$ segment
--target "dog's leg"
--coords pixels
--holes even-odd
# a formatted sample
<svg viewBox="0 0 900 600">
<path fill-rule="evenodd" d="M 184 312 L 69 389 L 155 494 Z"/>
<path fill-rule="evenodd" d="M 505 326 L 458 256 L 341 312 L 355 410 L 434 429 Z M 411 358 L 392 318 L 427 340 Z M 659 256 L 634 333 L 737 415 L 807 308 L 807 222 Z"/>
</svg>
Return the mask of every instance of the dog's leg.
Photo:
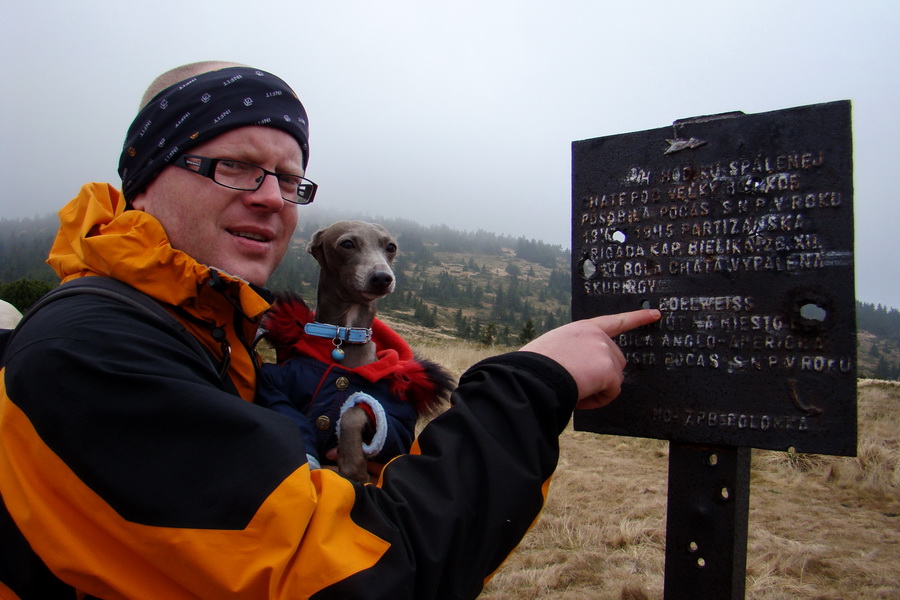
<svg viewBox="0 0 900 600">
<path fill-rule="evenodd" d="M 340 421 L 340 434 L 338 448 L 338 469 L 340 474 L 350 480 L 365 483 L 369 483 L 369 476 L 367 468 L 367 461 L 362 448 L 365 434 L 371 429 L 371 423 L 367 414 L 361 407 L 355 406 L 346 410 L 343 414 Z"/>
</svg>

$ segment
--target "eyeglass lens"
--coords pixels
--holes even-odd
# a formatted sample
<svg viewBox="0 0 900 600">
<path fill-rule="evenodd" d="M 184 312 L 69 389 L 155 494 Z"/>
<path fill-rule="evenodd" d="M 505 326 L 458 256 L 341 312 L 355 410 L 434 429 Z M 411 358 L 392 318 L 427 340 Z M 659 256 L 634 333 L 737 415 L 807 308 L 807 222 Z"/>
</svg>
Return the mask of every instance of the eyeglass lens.
<svg viewBox="0 0 900 600">
<path fill-rule="evenodd" d="M 255 190 L 260 187 L 269 173 L 258 166 L 238 161 L 220 160 L 216 163 L 213 179 L 218 183 L 228 187 L 245 190 Z M 290 202 L 299 203 L 304 203 L 308 201 L 311 185 L 307 185 L 307 180 L 299 176 L 287 174 L 272 174 L 277 178 L 283 199 Z"/>
</svg>

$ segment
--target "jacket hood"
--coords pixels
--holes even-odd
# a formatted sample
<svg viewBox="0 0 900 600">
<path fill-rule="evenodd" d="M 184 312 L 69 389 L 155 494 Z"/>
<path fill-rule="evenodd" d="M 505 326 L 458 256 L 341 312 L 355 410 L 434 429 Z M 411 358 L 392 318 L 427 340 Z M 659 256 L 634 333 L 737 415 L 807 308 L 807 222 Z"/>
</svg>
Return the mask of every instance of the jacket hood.
<svg viewBox="0 0 900 600">
<path fill-rule="evenodd" d="M 229 288 L 229 295 L 236 299 L 245 315 L 252 319 L 259 318 L 270 305 L 246 281 L 223 273 L 213 273 L 211 268 L 201 264 L 185 253 L 172 247 L 160 222 L 152 216 L 142 211 L 125 209 L 125 199 L 117 189 L 106 183 L 90 183 L 83 186 L 79 194 L 59 211 L 60 227 L 47 261 L 63 281 L 86 275 L 103 275 L 123 281 L 161 302 L 190 309 L 198 305 L 202 290 L 220 280 Z"/>
</svg>

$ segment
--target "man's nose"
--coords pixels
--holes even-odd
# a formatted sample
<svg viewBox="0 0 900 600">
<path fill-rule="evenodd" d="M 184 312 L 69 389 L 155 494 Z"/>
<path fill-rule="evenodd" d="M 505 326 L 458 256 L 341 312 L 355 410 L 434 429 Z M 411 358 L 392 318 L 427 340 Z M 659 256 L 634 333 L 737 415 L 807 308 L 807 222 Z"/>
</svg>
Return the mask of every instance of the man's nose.
<svg viewBox="0 0 900 600">
<path fill-rule="evenodd" d="M 278 179 L 273 173 L 265 173 L 260 187 L 255 191 L 247 193 L 246 202 L 253 206 L 256 206 L 274 212 L 279 212 L 283 209 L 285 204 Z"/>
</svg>

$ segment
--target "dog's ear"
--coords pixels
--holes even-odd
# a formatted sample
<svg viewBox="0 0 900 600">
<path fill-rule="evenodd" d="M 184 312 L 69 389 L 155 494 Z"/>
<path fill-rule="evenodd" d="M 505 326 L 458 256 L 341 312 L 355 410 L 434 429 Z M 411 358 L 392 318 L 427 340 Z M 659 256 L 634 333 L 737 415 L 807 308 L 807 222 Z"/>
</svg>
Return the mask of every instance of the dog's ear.
<svg viewBox="0 0 900 600">
<path fill-rule="evenodd" d="M 313 256 L 317 261 L 321 262 L 321 258 L 323 253 L 322 248 L 324 240 L 323 240 L 325 229 L 320 229 L 313 234 L 311 239 L 307 246 L 307 252 Z"/>
</svg>

